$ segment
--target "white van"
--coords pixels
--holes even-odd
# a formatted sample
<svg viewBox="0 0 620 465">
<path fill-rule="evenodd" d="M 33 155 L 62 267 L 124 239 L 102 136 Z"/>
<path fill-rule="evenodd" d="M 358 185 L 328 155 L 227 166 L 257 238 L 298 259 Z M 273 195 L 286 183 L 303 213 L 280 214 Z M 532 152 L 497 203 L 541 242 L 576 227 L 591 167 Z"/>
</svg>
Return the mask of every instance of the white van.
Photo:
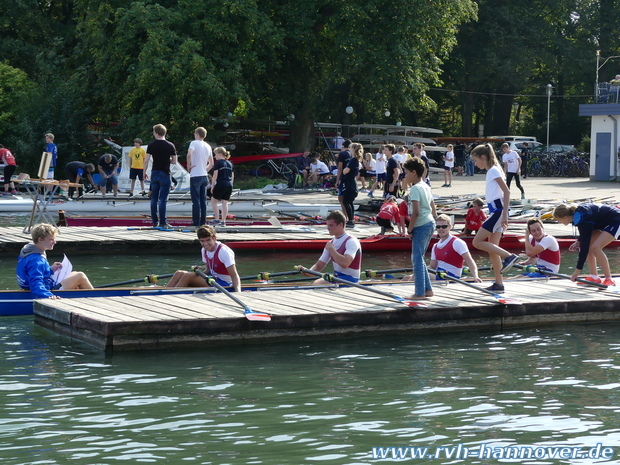
<svg viewBox="0 0 620 465">
<path fill-rule="evenodd" d="M 487 138 L 498 139 L 503 139 L 507 142 L 536 142 L 538 138 L 531 136 L 511 136 L 507 135 L 505 136 L 499 135 L 501 136 L 490 136 Z"/>
</svg>

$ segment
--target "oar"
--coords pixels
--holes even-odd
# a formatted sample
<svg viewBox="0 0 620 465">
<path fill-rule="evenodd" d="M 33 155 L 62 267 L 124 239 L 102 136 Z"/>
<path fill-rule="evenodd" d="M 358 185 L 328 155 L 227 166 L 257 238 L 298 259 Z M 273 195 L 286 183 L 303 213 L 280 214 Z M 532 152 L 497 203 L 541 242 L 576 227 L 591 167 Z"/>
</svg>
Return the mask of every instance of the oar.
<svg viewBox="0 0 620 465">
<path fill-rule="evenodd" d="M 516 267 L 521 269 L 526 272 L 536 272 L 547 275 L 567 279 L 571 280 L 571 276 L 564 274 L 557 273 L 549 271 L 533 265 L 513 265 Z M 606 289 L 609 287 L 601 283 L 595 283 L 582 278 L 577 277 L 575 281 L 602 289 Z"/>
<path fill-rule="evenodd" d="M 489 290 L 482 288 L 471 283 L 451 276 L 447 273 L 442 271 L 439 271 L 428 268 L 429 272 L 434 274 L 439 277 L 445 279 L 465 285 L 470 287 L 476 290 L 487 294 L 492 296 L 502 304 L 511 305 L 522 305 L 522 302 L 515 299 L 508 298 Z"/>
<path fill-rule="evenodd" d="M 367 278 L 373 278 L 380 275 L 384 275 L 394 273 L 398 273 L 411 272 L 413 268 L 403 268 L 401 269 L 378 270 L 372 270 L 368 269 L 363 272 Z"/>
<path fill-rule="evenodd" d="M 312 275 L 323 278 L 326 282 L 336 282 L 378 294 L 392 299 L 411 307 L 427 307 L 427 305 L 421 302 L 408 300 L 399 296 L 367 286 L 362 285 L 336 277 L 330 274 L 325 274 L 306 268 L 302 266 L 298 266 L 297 269 L 303 273 L 311 274 Z"/>
<path fill-rule="evenodd" d="M 159 279 L 167 278 L 172 277 L 174 273 L 168 273 L 170 274 L 156 275 L 148 275 L 142 278 L 107 284 L 95 286 L 93 287 L 98 288 L 103 288 L 116 286 L 137 283 L 143 282 L 150 283 L 157 283 Z"/>
<path fill-rule="evenodd" d="M 240 277 L 240 280 L 257 279 L 263 281 L 268 281 L 272 277 L 299 274 L 301 271 L 288 271 L 284 272 L 278 272 L 274 273 L 266 272 L 260 272 L 256 275 Z"/>
<path fill-rule="evenodd" d="M 200 276 L 211 286 L 217 289 L 231 299 L 244 308 L 244 314 L 247 319 L 251 321 L 271 321 L 271 316 L 268 314 L 254 311 L 248 306 L 235 296 L 222 286 L 212 277 L 208 276 L 202 271 L 198 268 L 194 266 L 194 272 Z"/>
</svg>

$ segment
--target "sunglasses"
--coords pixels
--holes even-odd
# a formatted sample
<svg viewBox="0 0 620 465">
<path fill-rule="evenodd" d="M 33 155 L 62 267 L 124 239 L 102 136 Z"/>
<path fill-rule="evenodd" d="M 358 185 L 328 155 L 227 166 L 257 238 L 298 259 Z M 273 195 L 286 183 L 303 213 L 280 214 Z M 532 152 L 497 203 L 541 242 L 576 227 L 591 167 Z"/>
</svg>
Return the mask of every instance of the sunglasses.
<svg viewBox="0 0 620 465">
<path fill-rule="evenodd" d="M 436 229 L 445 229 L 449 227 L 449 225 L 436 225 Z"/>
</svg>

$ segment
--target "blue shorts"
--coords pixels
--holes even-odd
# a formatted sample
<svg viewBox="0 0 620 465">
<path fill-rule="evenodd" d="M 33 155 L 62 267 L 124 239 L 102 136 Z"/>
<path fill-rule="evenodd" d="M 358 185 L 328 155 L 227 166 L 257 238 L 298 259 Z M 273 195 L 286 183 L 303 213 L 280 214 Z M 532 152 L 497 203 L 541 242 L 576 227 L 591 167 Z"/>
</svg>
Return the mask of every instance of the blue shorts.
<svg viewBox="0 0 620 465">
<path fill-rule="evenodd" d="M 444 170 L 447 171 L 451 171 L 452 169 L 452 167 L 448 167 L 444 166 Z"/>
<path fill-rule="evenodd" d="M 461 279 L 460 277 L 455 275 L 452 273 L 440 268 L 438 268 L 437 271 L 443 273 L 447 274 L 447 275 L 457 279 Z M 448 279 L 439 276 L 439 274 L 436 274 L 435 277 L 436 280 L 446 280 Z"/>
<path fill-rule="evenodd" d="M 616 238 L 617 240 L 620 235 L 620 224 L 614 224 L 606 226 L 603 230 L 603 231 L 607 232 L 613 236 L 615 240 Z"/>
<path fill-rule="evenodd" d="M 334 272 L 334 276 L 340 279 L 348 281 L 353 283 L 357 283 L 359 282 L 359 278 L 356 278 L 352 276 L 344 274 L 345 273 Z"/>
<path fill-rule="evenodd" d="M 99 182 L 99 186 L 102 187 L 106 186 L 108 180 L 110 180 L 112 185 L 114 186 L 118 185 L 118 179 L 116 175 L 112 175 L 108 174 L 109 178 L 105 179 L 102 175 L 100 178 Z"/>
<path fill-rule="evenodd" d="M 376 178 L 377 182 L 386 181 L 387 179 L 387 173 L 383 172 L 385 173 L 378 173 L 376 174 Z"/>
<path fill-rule="evenodd" d="M 501 232 L 503 229 L 501 223 L 502 209 L 491 214 L 491 216 L 482 224 L 481 228 L 493 233 L 497 232 Z"/>
</svg>

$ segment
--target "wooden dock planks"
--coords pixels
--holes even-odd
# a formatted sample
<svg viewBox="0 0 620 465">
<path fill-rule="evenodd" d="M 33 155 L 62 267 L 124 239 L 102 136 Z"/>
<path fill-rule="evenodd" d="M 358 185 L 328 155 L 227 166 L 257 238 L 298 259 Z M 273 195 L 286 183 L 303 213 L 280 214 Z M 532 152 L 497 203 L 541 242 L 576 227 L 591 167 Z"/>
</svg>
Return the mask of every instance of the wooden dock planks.
<svg viewBox="0 0 620 465">
<path fill-rule="evenodd" d="M 506 327 L 518 325 L 538 325 L 559 322 L 620 320 L 620 294 L 577 285 L 566 280 L 515 280 L 506 282 L 506 296 L 521 300 L 522 305 L 503 305 L 493 297 L 457 283 L 434 286 L 435 297 L 427 301 L 429 308 L 409 307 L 393 299 L 356 288 L 328 287 L 314 289 L 243 292 L 235 295 L 255 311 L 271 313 L 272 322 L 253 322 L 246 319 L 241 307 L 224 294 L 162 295 L 143 295 L 127 297 L 40 300 L 35 303 L 35 322 L 55 332 L 87 342 L 107 351 L 199 346 L 315 336 L 336 337 L 391 331 L 431 331 L 480 328 L 501 330 Z M 404 297 L 413 293 L 413 283 L 376 286 L 381 290 Z"/>
</svg>

